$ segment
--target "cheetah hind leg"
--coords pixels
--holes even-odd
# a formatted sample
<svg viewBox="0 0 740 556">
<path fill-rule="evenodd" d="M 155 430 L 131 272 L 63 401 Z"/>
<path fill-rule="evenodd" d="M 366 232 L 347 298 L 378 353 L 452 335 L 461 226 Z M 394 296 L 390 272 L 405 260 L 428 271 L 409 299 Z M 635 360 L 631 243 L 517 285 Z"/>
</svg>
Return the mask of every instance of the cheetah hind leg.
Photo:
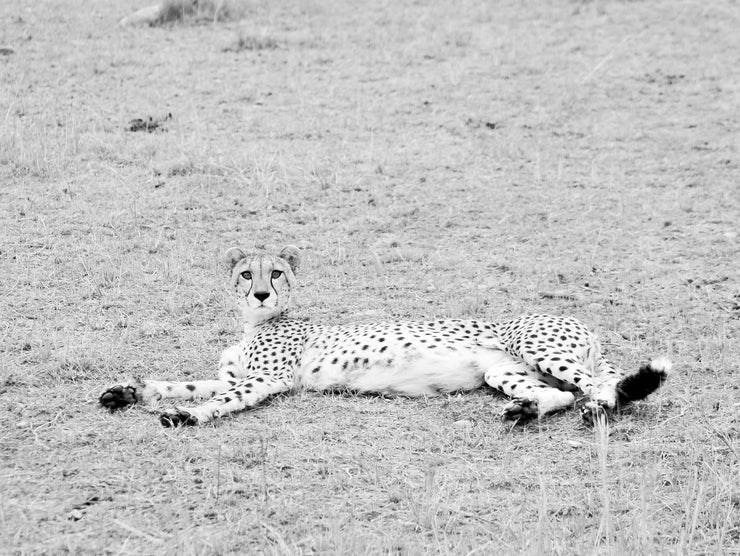
<svg viewBox="0 0 740 556">
<path fill-rule="evenodd" d="M 503 412 L 503 418 L 506 420 L 517 420 L 524 421 L 535 418 L 542 418 L 547 415 L 567 409 L 572 406 L 575 400 L 574 394 L 569 391 L 564 391 L 548 386 L 543 386 L 535 389 L 530 395 L 513 397 L 505 406 Z"/>
<path fill-rule="evenodd" d="M 572 392 L 561 390 L 550 385 L 545 377 L 524 362 L 502 353 L 484 374 L 484 381 L 490 386 L 511 398 L 510 402 L 505 405 L 502 416 L 506 420 L 515 420 L 522 422 L 535 418 L 541 418 L 547 414 L 568 408 L 573 404 L 575 397 Z"/>
</svg>

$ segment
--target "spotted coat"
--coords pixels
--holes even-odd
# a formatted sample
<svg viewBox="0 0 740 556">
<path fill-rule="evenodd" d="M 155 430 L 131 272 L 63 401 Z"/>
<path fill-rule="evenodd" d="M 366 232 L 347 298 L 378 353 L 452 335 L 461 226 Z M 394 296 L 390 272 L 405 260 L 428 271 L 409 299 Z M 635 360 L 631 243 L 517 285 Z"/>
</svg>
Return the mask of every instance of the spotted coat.
<svg viewBox="0 0 740 556">
<path fill-rule="evenodd" d="M 329 325 L 289 317 L 287 313 L 300 255 L 295 247 L 287 247 L 277 256 L 262 253 L 250 257 L 238 249 L 229 250 L 226 257 L 233 288 L 244 317 L 244 337 L 222 354 L 217 379 L 188 382 L 141 380 L 108 388 L 99 399 L 102 405 L 110 409 L 162 399 L 210 398 L 195 407 L 169 409 L 162 414 L 161 423 L 166 426 L 201 424 L 256 405 L 275 394 L 300 389 L 324 391 L 341 390 L 411 396 L 428 396 L 476 389 L 486 384 L 511 398 L 503 412 L 505 418 L 524 420 L 571 407 L 580 393 L 589 399 L 582 408 L 586 420 L 630 401 L 644 398 L 664 381 L 672 364 L 665 358 L 657 358 L 632 375 L 626 375 L 603 357 L 597 337 L 576 319 L 546 315 L 528 315 L 501 322 L 449 319 L 422 322 L 398 321 L 363 324 Z"/>
</svg>

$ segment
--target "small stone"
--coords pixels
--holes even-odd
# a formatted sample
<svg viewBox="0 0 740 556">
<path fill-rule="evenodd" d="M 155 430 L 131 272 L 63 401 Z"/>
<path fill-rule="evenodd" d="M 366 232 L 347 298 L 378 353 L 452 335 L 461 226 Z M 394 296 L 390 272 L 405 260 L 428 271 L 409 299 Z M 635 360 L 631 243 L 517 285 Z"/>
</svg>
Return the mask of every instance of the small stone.
<svg viewBox="0 0 740 556">
<path fill-rule="evenodd" d="M 565 443 L 568 446 L 575 449 L 582 447 L 582 443 L 578 441 L 572 440 L 566 440 Z"/>
<path fill-rule="evenodd" d="M 466 430 L 472 428 L 473 424 L 474 423 L 470 420 L 466 419 L 461 419 L 454 422 L 453 421 L 453 426 L 459 429 L 463 429 Z"/>
<path fill-rule="evenodd" d="M 29 425 L 29 423 L 27 421 L 23 420 L 16 423 L 16 428 L 20 428 L 19 429 L 23 428 L 27 428 Z"/>
<path fill-rule="evenodd" d="M 0 55 L 9 56 L 7 55 L 12 55 L 15 51 L 14 49 L 8 46 L 4 46 L 0 45 Z"/>
</svg>

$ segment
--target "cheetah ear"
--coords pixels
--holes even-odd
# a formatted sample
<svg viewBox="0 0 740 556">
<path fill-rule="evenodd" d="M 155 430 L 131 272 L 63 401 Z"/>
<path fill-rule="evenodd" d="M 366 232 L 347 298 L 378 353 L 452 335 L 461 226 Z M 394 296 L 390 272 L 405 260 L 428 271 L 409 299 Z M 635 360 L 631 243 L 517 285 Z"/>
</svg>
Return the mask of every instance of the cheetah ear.
<svg viewBox="0 0 740 556">
<path fill-rule="evenodd" d="M 247 256 L 240 248 L 236 247 L 232 247 L 226 251 L 223 257 L 224 264 L 230 273 L 239 261 L 243 259 Z"/>
<path fill-rule="evenodd" d="M 289 265 L 292 271 L 295 273 L 300 265 L 300 252 L 298 248 L 292 245 L 288 245 L 281 250 L 279 254 L 279 257 L 285 260 Z"/>
</svg>

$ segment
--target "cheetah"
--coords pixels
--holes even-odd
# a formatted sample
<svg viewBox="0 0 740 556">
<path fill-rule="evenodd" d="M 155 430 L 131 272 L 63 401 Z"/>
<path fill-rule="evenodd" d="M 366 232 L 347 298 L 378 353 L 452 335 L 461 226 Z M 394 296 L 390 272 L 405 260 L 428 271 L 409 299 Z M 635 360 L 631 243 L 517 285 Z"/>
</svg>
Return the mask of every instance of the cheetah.
<svg viewBox="0 0 740 556">
<path fill-rule="evenodd" d="M 574 406 L 577 394 L 588 397 L 580 410 L 587 423 L 634 400 L 644 399 L 665 381 L 673 364 L 665 357 L 656 358 L 628 376 L 603 357 L 597 337 L 575 318 L 542 315 L 529 315 L 501 322 L 455 319 L 416 322 L 398 321 L 364 324 L 328 325 L 287 316 L 301 254 L 295 246 L 286 246 L 277 256 L 264 252 L 248 255 L 237 247 L 226 251 L 225 263 L 230 274 L 230 282 L 243 316 L 244 334 L 240 342 L 222 352 L 217 379 L 182 382 L 147 380 L 113 386 L 100 395 L 99 403 L 110 410 L 161 399 L 211 398 L 195 407 L 178 407 L 164 411 L 159 418 L 162 426 L 201 425 L 242 410 L 255 407 L 272 395 L 302 389 L 318 391 L 346 390 L 361 393 L 412 396 L 429 396 L 477 389 L 486 384 L 510 398 L 503 410 L 503 418 L 523 422 Z"/>
</svg>

